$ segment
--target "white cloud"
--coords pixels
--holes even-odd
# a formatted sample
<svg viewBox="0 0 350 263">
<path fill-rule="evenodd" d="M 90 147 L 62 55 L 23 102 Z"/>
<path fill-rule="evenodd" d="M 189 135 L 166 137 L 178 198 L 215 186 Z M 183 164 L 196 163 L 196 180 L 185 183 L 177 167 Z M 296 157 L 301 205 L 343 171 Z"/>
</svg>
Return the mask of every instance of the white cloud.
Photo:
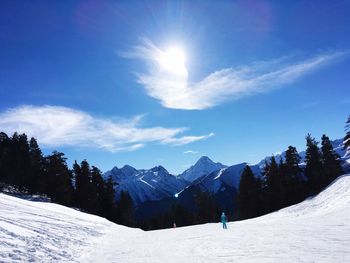
<svg viewBox="0 0 350 263">
<path fill-rule="evenodd" d="M 185 154 L 198 154 L 199 152 L 198 151 L 188 150 L 183 152 Z"/>
<path fill-rule="evenodd" d="M 9 109 L 0 114 L 0 130 L 10 135 L 16 131 L 20 133 L 25 133 L 30 137 L 36 137 L 42 146 L 79 146 L 101 148 L 112 152 L 121 151 L 133 151 L 139 149 L 152 142 L 177 146 L 205 139 L 213 135 L 212 134 L 196 136 L 179 136 L 188 128 L 166 128 L 158 126 L 149 128 L 143 127 L 139 127 L 142 115 L 137 116 L 131 119 L 116 119 L 112 120 L 103 118 L 94 117 L 85 112 L 65 107 L 55 106 L 29 106 L 27 105 Z"/>
<path fill-rule="evenodd" d="M 265 92 L 293 82 L 305 75 L 337 59 L 345 56 L 349 52 L 336 52 L 319 55 L 311 58 L 298 61 L 290 61 L 292 57 L 284 57 L 280 59 L 253 63 L 250 65 L 234 68 L 226 68 L 218 70 L 210 74 L 200 81 L 193 83 L 189 82 L 187 68 L 184 74 L 175 74 L 164 69 L 159 64 L 159 58 L 165 52 L 147 39 L 142 39 L 142 45 L 134 47 L 134 49 L 130 52 L 120 54 L 128 58 L 139 58 L 149 63 L 148 73 L 142 74 L 137 74 L 137 82 L 143 85 L 149 96 L 158 99 L 164 107 L 177 109 L 198 110 L 209 108 L 215 106 L 228 100 L 232 100 Z"/>
<path fill-rule="evenodd" d="M 193 142 L 210 138 L 210 137 L 214 136 L 214 133 L 211 133 L 207 135 L 197 136 L 184 136 L 176 138 L 175 137 L 171 137 L 167 138 L 162 141 L 165 144 L 172 144 L 177 146 L 182 145 L 184 145 Z"/>
</svg>

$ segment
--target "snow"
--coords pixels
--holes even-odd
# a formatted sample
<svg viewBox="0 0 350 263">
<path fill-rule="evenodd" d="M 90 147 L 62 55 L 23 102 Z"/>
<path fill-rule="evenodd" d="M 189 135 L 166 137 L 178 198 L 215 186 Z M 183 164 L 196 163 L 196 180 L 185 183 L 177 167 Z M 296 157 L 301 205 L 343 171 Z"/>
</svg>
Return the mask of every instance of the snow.
<svg viewBox="0 0 350 263">
<path fill-rule="evenodd" d="M 145 176 L 143 176 L 139 178 L 140 181 L 152 188 L 154 189 L 156 188 L 147 182 L 143 180 L 143 177 Z M 153 182 L 156 181 L 154 182 L 158 182 L 153 179 L 152 180 Z"/>
<path fill-rule="evenodd" d="M 219 178 L 220 178 L 220 177 L 226 168 L 222 168 L 224 169 L 220 169 L 218 174 L 217 175 L 213 180 L 215 180 Z"/>
<path fill-rule="evenodd" d="M 120 198 L 121 191 L 126 191 L 130 194 L 135 206 L 137 206 L 146 201 L 150 201 L 159 200 L 164 198 L 171 197 L 177 192 L 183 189 L 188 183 L 184 180 L 168 173 L 168 172 L 163 166 L 157 166 L 150 169 L 142 169 L 138 170 L 128 165 L 126 165 L 120 169 L 116 167 L 104 174 L 104 178 L 112 177 L 113 181 L 117 183 L 116 188 L 116 199 Z"/>
<path fill-rule="evenodd" d="M 223 168 L 224 168 L 228 167 L 220 163 L 216 163 L 212 161 L 209 157 L 205 156 L 202 156 L 195 164 L 186 170 L 181 174 L 180 173 L 179 177 L 182 178 L 191 183 L 195 181 L 201 177 L 209 174 L 215 171 L 218 171 Z"/>
<path fill-rule="evenodd" d="M 83 262 L 78 259 L 85 255 L 103 239 L 110 227 L 119 233 L 131 233 L 135 230 L 113 224 L 102 218 L 77 211 L 73 209 L 55 204 L 29 201 L 3 194 L 0 194 L 0 262 Z"/>
<path fill-rule="evenodd" d="M 5 195 L 0 193 L 0 262 L 12 262 L 16 261 L 31 262 L 153 262 L 288 262 L 350 262 L 350 174 L 339 178 L 320 194 L 301 203 L 268 215 L 253 219 L 228 223 L 228 230 L 223 230 L 219 223 L 215 223 L 172 229 L 144 232 L 140 230 L 119 226 L 99 217 L 90 215 L 55 204 L 28 201 Z"/>
<path fill-rule="evenodd" d="M 238 189 L 241 176 L 243 171 L 247 164 L 248 163 L 241 163 L 235 165 L 229 166 L 213 172 L 207 175 L 203 176 L 196 180 L 193 184 L 198 185 L 202 191 L 206 191 L 215 194 L 219 191 L 223 191 L 222 189 L 226 188 L 225 185 Z M 256 165 L 254 166 L 250 166 L 253 172 L 256 176 L 260 176 L 260 168 Z"/>
<path fill-rule="evenodd" d="M 155 201 L 174 196 L 175 193 L 180 193 L 186 190 L 190 185 L 198 185 L 202 191 L 206 191 L 215 194 L 223 189 L 226 185 L 238 189 L 241 174 L 247 163 L 240 163 L 228 167 L 220 163 L 216 163 L 206 156 L 202 156 L 195 164 L 178 176 L 171 175 L 163 166 L 157 166 L 150 169 L 136 169 L 129 165 L 125 165 L 121 168 L 115 167 L 111 170 L 103 174 L 105 179 L 112 175 L 113 181 L 117 183 L 116 190 L 116 199 L 118 200 L 122 191 L 127 191 L 130 195 L 136 208 L 146 201 Z M 347 156 L 343 146 L 343 139 L 331 141 L 334 149 L 342 158 L 344 164 L 346 161 L 346 156 L 350 157 L 350 148 Z M 270 160 L 271 157 L 267 157 L 255 165 L 249 165 L 256 176 L 261 176 L 261 170 L 264 166 L 266 161 Z M 302 159 L 300 166 L 304 168 L 305 150 L 299 153 Z M 285 152 L 275 156 L 277 163 L 281 158 L 285 158 Z M 343 167 L 345 172 L 350 171 L 350 167 L 346 162 L 346 166 Z"/>
</svg>

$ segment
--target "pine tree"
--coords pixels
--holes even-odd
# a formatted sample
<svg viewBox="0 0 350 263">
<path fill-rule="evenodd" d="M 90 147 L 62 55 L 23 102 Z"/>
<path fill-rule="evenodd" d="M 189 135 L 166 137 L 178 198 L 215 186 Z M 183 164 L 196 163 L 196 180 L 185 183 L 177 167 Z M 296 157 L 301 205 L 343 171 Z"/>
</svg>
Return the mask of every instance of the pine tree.
<svg viewBox="0 0 350 263">
<path fill-rule="evenodd" d="M 287 197 L 287 183 L 289 178 L 285 176 L 287 175 L 285 171 L 286 171 L 286 165 L 284 162 L 283 158 L 281 156 L 278 166 L 278 171 L 279 195 L 280 199 L 279 208 L 285 207 L 287 203 L 287 199 L 290 197 Z"/>
<path fill-rule="evenodd" d="M 83 202 L 83 197 L 81 192 L 82 188 L 82 178 L 80 165 L 78 164 L 76 160 L 75 160 L 73 165 L 72 174 L 73 172 L 74 190 L 75 188 L 74 194 L 74 198 L 73 196 L 74 201 L 73 202 L 75 206 L 80 207 Z"/>
<path fill-rule="evenodd" d="M 0 182 L 8 183 L 9 181 L 9 176 L 10 172 L 9 165 L 9 161 L 10 155 L 9 157 L 10 151 L 10 147 L 11 141 L 7 134 L 3 132 L 0 132 Z"/>
<path fill-rule="evenodd" d="M 111 176 L 109 176 L 107 180 L 104 184 L 104 187 L 103 192 L 100 197 L 101 215 L 112 221 L 116 220 L 116 209 L 115 196 L 115 192 L 114 188 L 115 184 Z"/>
<path fill-rule="evenodd" d="M 119 223 L 124 225 L 132 227 L 135 226 L 134 211 L 134 207 L 132 199 L 129 194 L 128 192 L 122 191 L 120 197 L 120 199 L 118 203 L 118 219 Z"/>
<path fill-rule="evenodd" d="M 30 191 L 38 193 L 39 192 L 44 192 L 46 185 L 44 171 L 44 160 L 41 149 L 40 149 L 38 144 L 35 138 L 31 138 L 29 142 L 29 150 L 31 166 L 31 170 L 27 177 L 27 186 Z"/>
<path fill-rule="evenodd" d="M 283 188 L 282 182 L 280 174 L 279 167 L 274 156 L 272 156 L 269 164 L 265 166 L 263 173 L 265 183 L 264 192 L 265 205 L 268 213 L 276 210 L 282 207 L 283 203 L 284 203 Z"/>
<path fill-rule="evenodd" d="M 89 178 L 90 168 L 88 162 L 84 159 L 79 166 L 75 160 L 73 167 L 74 176 L 75 180 L 75 197 L 76 205 L 86 211 L 88 210 L 89 204 L 88 205 L 89 199 L 88 195 L 89 187 Z"/>
<path fill-rule="evenodd" d="M 349 116 L 346 123 L 345 128 L 346 136 L 345 134 L 344 141 L 344 148 L 347 152 L 347 156 L 349 156 L 350 158 L 350 114 Z"/>
<path fill-rule="evenodd" d="M 322 159 L 324 175 L 325 179 L 323 187 L 324 186 L 325 186 L 332 182 L 333 180 L 343 173 L 343 172 L 340 161 L 340 156 L 336 153 L 335 152 L 329 138 L 325 135 L 323 135 L 322 138 L 322 148 L 321 146 L 322 154 Z"/>
<path fill-rule="evenodd" d="M 270 200 L 268 192 L 268 188 L 267 179 L 270 169 L 270 165 L 268 161 L 266 159 L 261 173 L 262 175 L 261 183 L 262 199 L 262 206 L 263 214 L 269 213 L 271 211 L 270 206 Z"/>
<path fill-rule="evenodd" d="M 25 134 L 19 134 L 15 132 L 12 137 L 11 140 L 9 156 L 9 162 L 8 164 L 11 170 L 11 175 L 9 183 L 16 185 L 22 189 L 27 189 L 27 181 L 28 183 L 27 177 L 30 172 L 31 167 L 30 162 L 29 145 L 27 137 Z"/>
<path fill-rule="evenodd" d="M 289 146 L 286 152 L 285 157 L 285 161 L 282 167 L 281 165 L 280 169 L 283 180 L 285 192 L 285 204 L 286 206 L 294 204 L 303 200 L 305 196 L 303 189 L 303 181 L 301 178 L 302 171 L 299 165 L 301 159 L 296 148 L 292 146 Z"/>
<path fill-rule="evenodd" d="M 309 133 L 306 137 L 307 145 L 305 160 L 306 162 L 305 172 L 304 170 L 305 175 L 308 180 L 307 184 L 309 193 L 311 194 L 315 194 L 319 192 L 324 184 L 324 176 L 322 163 L 321 159 L 321 153 L 318 146 L 318 142 L 316 142 L 314 138 L 313 139 Z"/>
<path fill-rule="evenodd" d="M 66 159 L 63 155 L 65 154 L 55 151 L 46 158 L 46 166 L 48 182 L 47 187 L 47 192 L 51 197 L 53 202 L 65 205 L 71 205 L 72 203 L 73 186 L 72 185 L 72 176 L 71 172 L 68 168 L 66 163 Z"/>
<path fill-rule="evenodd" d="M 0 189 L 3 183 L 11 184 L 19 187 L 23 190 L 28 190 L 33 193 L 45 193 L 50 196 L 53 202 L 59 203 L 65 205 L 74 205 L 88 212 L 100 215 L 114 221 L 116 220 L 116 210 L 114 183 L 110 176 L 107 181 L 103 180 L 101 171 L 96 167 L 91 168 L 86 160 L 83 161 L 80 167 L 75 160 L 72 172 L 68 169 L 65 158 L 63 153 L 55 152 L 44 158 L 41 150 L 35 138 L 31 138 L 29 142 L 26 135 L 16 133 L 10 138 L 4 133 L 0 131 Z M 129 202 L 133 210 L 131 197 L 127 195 L 124 199 L 124 206 L 128 212 Z M 130 225 L 133 223 L 133 218 L 126 223 Z M 73 173 L 74 177 L 75 188 L 73 188 Z"/>
<path fill-rule="evenodd" d="M 196 204 L 197 208 L 197 218 L 196 223 L 201 223 L 216 222 L 220 211 L 212 195 L 206 192 L 201 192 L 201 191 L 196 194 L 195 199 Z"/>
<path fill-rule="evenodd" d="M 90 172 L 91 174 L 91 194 L 90 192 L 91 199 L 92 213 L 96 213 L 101 215 L 103 213 L 101 204 L 105 189 L 105 183 L 102 177 L 102 173 L 97 167 L 93 166 L 92 167 Z"/>
<path fill-rule="evenodd" d="M 255 177 L 252 171 L 248 165 L 244 169 L 242 173 L 239 185 L 238 196 L 237 198 L 239 219 L 245 219 L 255 217 L 261 214 L 261 191 L 259 181 Z"/>
</svg>

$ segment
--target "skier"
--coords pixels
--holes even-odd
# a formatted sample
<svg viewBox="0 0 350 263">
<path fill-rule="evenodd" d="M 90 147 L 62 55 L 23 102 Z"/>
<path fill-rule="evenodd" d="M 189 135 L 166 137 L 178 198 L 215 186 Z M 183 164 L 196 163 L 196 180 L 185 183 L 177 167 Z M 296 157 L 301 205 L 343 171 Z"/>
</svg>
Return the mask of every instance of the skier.
<svg viewBox="0 0 350 263">
<path fill-rule="evenodd" d="M 221 220 L 223 227 L 223 229 L 227 229 L 227 224 L 226 226 L 227 218 L 224 212 L 222 212 L 221 216 Z"/>
</svg>

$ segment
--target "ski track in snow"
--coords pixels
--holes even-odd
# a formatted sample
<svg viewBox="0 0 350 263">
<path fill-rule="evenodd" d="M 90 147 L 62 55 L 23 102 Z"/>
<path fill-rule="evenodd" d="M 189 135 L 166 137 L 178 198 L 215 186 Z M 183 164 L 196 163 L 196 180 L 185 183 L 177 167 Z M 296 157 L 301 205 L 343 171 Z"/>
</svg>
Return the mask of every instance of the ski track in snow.
<svg viewBox="0 0 350 263">
<path fill-rule="evenodd" d="M 223 230 L 219 223 L 145 232 L 140 230 L 119 226 L 99 217 L 87 214 L 55 204 L 28 201 L 5 195 L 0 193 L 0 262 L 145 262 L 259 262 L 350 262 L 350 175 L 345 175 L 340 178 L 316 197 L 308 199 L 301 203 L 261 217 L 244 221 L 232 222 L 228 224 L 228 230 Z"/>
</svg>

